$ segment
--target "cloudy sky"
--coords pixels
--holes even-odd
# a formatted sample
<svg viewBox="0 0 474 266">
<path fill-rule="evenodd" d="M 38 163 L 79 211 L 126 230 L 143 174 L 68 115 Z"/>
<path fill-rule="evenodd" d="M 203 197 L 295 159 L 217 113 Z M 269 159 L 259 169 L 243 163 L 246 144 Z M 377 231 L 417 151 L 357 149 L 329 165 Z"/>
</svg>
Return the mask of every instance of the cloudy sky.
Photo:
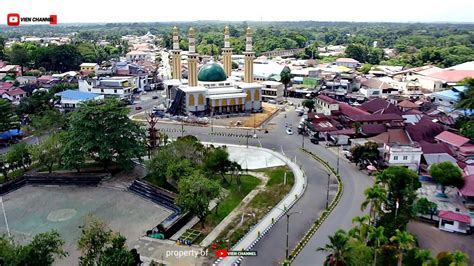
<svg viewBox="0 0 474 266">
<path fill-rule="evenodd" d="M 304 20 L 327 21 L 410 22 L 474 22 L 474 0 L 339 0 L 236 0 L 232 1 L 214 0 L 152 0 L 144 1 L 134 0 L 130 1 L 122 0 L 82 0 L 78 1 L 66 0 L 0 0 L 1 5 L 0 12 L 1 23 L 6 25 L 6 13 L 17 13 L 25 17 L 57 15 L 59 23 L 80 22 L 146 22 L 169 21 L 220 20 L 240 21 L 244 20 L 269 21 L 293 21 Z"/>
</svg>

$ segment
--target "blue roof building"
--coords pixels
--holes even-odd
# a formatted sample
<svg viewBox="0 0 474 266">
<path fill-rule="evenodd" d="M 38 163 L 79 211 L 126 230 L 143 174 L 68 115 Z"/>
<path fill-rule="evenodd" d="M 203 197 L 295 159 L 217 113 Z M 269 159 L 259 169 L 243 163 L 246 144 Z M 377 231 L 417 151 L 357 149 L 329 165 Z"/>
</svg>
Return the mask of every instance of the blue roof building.
<svg viewBox="0 0 474 266">
<path fill-rule="evenodd" d="M 434 103 L 438 106 L 438 110 L 446 113 L 450 113 L 454 112 L 465 115 L 470 115 L 474 114 L 473 110 L 460 110 L 455 108 L 456 103 L 460 100 L 460 94 L 469 88 L 466 86 L 453 86 L 451 89 L 432 93 L 431 97 Z"/>
<path fill-rule="evenodd" d="M 63 109 L 74 109 L 79 106 L 78 105 L 79 103 L 91 100 L 99 100 L 104 99 L 104 96 L 99 94 L 92 93 L 75 90 L 68 90 L 54 94 L 57 96 L 61 98 L 59 107 Z"/>
</svg>

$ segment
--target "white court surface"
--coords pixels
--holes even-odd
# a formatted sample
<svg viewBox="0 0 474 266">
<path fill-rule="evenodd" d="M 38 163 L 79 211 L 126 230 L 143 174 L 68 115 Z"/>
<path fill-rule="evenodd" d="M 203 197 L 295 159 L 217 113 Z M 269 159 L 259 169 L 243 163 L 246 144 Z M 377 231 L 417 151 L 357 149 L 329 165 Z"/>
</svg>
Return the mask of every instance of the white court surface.
<svg viewBox="0 0 474 266">
<path fill-rule="evenodd" d="M 240 147 L 232 146 L 227 146 L 227 150 L 229 154 L 229 159 L 236 162 L 240 164 L 243 169 L 247 169 L 252 170 L 272 167 L 283 166 L 287 164 L 283 161 L 265 150 L 253 148 L 251 147 L 247 148 L 244 146 Z"/>
</svg>

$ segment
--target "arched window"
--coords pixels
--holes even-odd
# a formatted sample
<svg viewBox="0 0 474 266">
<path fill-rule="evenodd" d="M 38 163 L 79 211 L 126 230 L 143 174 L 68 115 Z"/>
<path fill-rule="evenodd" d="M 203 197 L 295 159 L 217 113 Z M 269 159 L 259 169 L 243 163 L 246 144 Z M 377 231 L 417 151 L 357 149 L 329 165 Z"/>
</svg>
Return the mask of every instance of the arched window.
<svg viewBox="0 0 474 266">
<path fill-rule="evenodd" d="M 190 94 L 188 97 L 188 106 L 194 106 L 195 104 L 195 102 L 194 95 Z"/>
<path fill-rule="evenodd" d="M 203 105 L 204 103 L 204 98 L 202 94 L 199 94 L 198 97 L 198 103 L 199 105 Z"/>
<path fill-rule="evenodd" d="M 260 100 L 260 91 L 259 90 L 255 90 L 254 95 L 254 101 L 256 101 Z"/>
<path fill-rule="evenodd" d="M 250 90 L 247 90 L 246 94 L 247 93 L 246 99 L 247 101 L 251 101 L 251 94 Z"/>
<path fill-rule="evenodd" d="M 234 106 L 235 104 L 235 99 L 232 98 L 230 101 L 230 105 Z"/>
</svg>

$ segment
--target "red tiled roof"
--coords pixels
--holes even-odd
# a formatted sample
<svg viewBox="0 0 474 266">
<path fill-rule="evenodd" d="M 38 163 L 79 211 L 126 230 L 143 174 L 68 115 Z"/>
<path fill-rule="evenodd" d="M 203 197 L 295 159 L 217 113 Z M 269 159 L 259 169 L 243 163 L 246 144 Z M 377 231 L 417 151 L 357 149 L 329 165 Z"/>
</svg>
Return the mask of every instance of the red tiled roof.
<svg viewBox="0 0 474 266">
<path fill-rule="evenodd" d="M 453 221 L 456 221 L 469 224 L 471 223 L 471 217 L 467 215 L 462 214 L 453 212 L 451 211 L 439 211 L 438 216 L 440 218 Z"/>
<path fill-rule="evenodd" d="M 469 145 L 464 145 L 459 148 L 459 152 L 465 154 L 474 154 L 474 145 L 471 145 L 467 144 Z"/>
<path fill-rule="evenodd" d="M 0 95 L 4 95 L 2 94 L 6 93 L 6 90 L 2 89 L 0 89 Z"/>
<path fill-rule="evenodd" d="M 340 103 L 339 105 L 339 109 L 342 114 L 350 118 L 351 117 L 358 115 L 368 115 L 371 114 L 365 111 L 349 105 L 350 104 L 344 103 Z"/>
<path fill-rule="evenodd" d="M 407 100 L 404 100 L 399 103 L 398 102 L 398 106 L 402 107 L 403 108 L 410 108 L 412 109 L 420 107 L 416 104 L 412 102 Z"/>
<path fill-rule="evenodd" d="M 27 93 L 20 88 L 17 88 L 15 89 L 7 92 L 5 93 L 11 96 L 21 95 Z"/>
<path fill-rule="evenodd" d="M 13 83 L 9 82 L 2 82 L 4 83 L 0 83 L 0 89 L 8 90 L 13 87 Z"/>
<path fill-rule="evenodd" d="M 392 121 L 394 120 L 403 121 L 403 117 L 402 116 L 398 114 L 389 113 L 387 114 L 377 114 L 359 115 L 355 115 L 352 117 L 350 117 L 350 119 L 356 122 L 366 122 L 385 121 Z"/>
<path fill-rule="evenodd" d="M 369 139 L 378 143 L 383 143 L 387 144 L 392 143 L 396 143 L 402 145 L 408 145 L 412 144 L 407 134 L 404 129 L 388 129 L 387 132 L 382 133 Z"/>
<path fill-rule="evenodd" d="M 52 76 L 47 75 L 43 75 L 41 76 L 37 79 L 37 80 L 41 82 L 45 82 L 53 80 L 55 78 Z"/>
<path fill-rule="evenodd" d="M 456 147 L 460 147 L 465 144 L 469 142 L 469 139 L 454 133 L 452 133 L 448 131 L 443 131 L 442 133 L 438 134 L 435 138 L 435 139 L 449 144 Z"/>
<path fill-rule="evenodd" d="M 367 135 L 376 135 L 387 131 L 387 129 L 385 125 L 383 124 L 365 124 L 361 126 L 361 128 L 362 134 Z"/>
<path fill-rule="evenodd" d="M 368 101 L 359 106 L 358 108 L 368 112 L 371 113 L 401 113 L 395 105 L 381 98 L 375 98 L 373 99 Z"/>
<path fill-rule="evenodd" d="M 455 83 L 469 77 L 474 78 L 474 71 L 472 70 L 444 70 L 439 72 L 438 72 L 428 75 L 430 77 L 440 79 L 450 83 Z"/>
<path fill-rule="evenodd" d="M 426 141 L 422 140 L 418 142 L 419 143 L 421 147 L 424 154 L 432 154 L 447 153 L 451 155 L 453 155 L 453 153 L 446 143 L 430 143 Z"/>
<path fill-rule="evenodd" d="M 324 95 L 318 95 L 317 98 L 330 104 L 335 104 L 339 103 L 338 101 L 328 96 Z"/>
<path fill-rule="evenodd" d="M 424 140 L 428 142 L 434 142 L 434 137 L 445 130 L 445 128 L 443 125 L 436 123 L 433 122 L 429 119 L 422 118 L 417 124 L 407 124 L 406 127 L 408 133 L 413 141 L 420 141 Z"/>
<path fill-rule="evenodd" d="M 353 135 L 355 134 L 355 130 L 354 128 L 351 128 L 347 129 L 343 129 L 335 131 L 333 131 L 329 134 L 332 135 Z"/>
</svg>

